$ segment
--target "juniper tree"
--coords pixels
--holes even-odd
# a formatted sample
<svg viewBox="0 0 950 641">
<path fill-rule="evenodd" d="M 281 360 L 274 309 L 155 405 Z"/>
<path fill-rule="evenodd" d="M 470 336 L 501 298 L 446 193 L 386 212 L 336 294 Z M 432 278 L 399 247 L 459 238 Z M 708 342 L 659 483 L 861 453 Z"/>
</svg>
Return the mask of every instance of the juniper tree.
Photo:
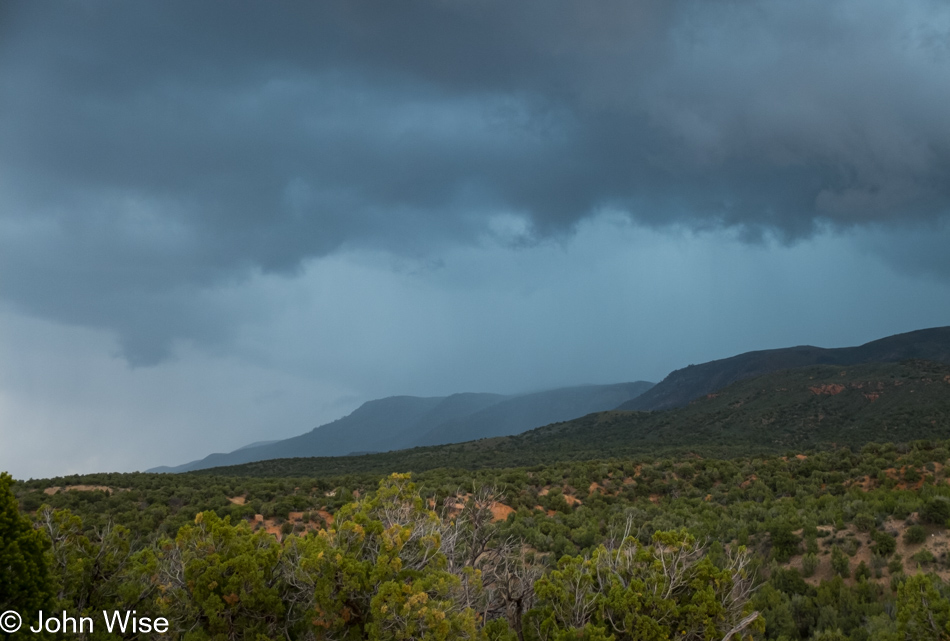
<svg viewBox="0 0 950 641">
<path fill-rule="evenodd" d="M 11 489 L 12 479 L 8 473 L 0 473 L 0 612 L 11 610 L 17 611 L 25 618 L 34 616 L 38 610 L 48 606 L 52 593 L 45 555 L 49 545 L 42 533 L 34 529 L 28 519 L 20 514 L 17 501 Z"/>
</svg>

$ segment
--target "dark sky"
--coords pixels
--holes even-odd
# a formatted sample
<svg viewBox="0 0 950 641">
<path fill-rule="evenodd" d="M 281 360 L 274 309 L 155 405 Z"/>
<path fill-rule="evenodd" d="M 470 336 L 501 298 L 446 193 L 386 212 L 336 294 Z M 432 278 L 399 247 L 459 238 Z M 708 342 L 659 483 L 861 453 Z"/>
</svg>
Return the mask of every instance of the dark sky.
<svg viewBox="0 0 950 641">
<path fill-rule="evenodd" d="M 0 440 L 0 467 L 21 476 L 152 467 L 302 432 L 350 411 L 366 399 L 395 394 L 434 395 L 462 391 L 515 392 L 577 383 L 659 380 L 674 368 L 743 351 L 799 344 L 842 346 L 950 321 L 950 9 L 942 2 L 811 1 L 537 2 L 268 3 L 111 2 L 0 4 Z"/>
</svg>

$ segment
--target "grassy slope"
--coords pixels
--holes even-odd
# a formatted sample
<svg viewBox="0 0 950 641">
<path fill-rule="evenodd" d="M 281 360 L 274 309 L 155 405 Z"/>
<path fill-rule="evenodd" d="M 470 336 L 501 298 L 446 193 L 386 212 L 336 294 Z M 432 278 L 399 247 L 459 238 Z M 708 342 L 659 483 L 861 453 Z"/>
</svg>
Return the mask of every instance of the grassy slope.
<svg viewBox="0 0 950 641">
<path fill-rule="evenodd" d="M 847 366 L 818 365 L 770 374 L 736 383 L 684 408 L 659 412 L 602 412 L 532 430 L 521 435 L 354 457 L 280 459 L 206 470 L 210 473 L 240 476 L 324 476 L 357 473 L 417 472 L 441 467 L 478 468 L 523 466 L 562 461 L 690 451 L 721 456 L 818 448 L 834 444 L 856 446 L 871 442 L 950 438 L 950 366 L 924 361 Z"/>
</svg>

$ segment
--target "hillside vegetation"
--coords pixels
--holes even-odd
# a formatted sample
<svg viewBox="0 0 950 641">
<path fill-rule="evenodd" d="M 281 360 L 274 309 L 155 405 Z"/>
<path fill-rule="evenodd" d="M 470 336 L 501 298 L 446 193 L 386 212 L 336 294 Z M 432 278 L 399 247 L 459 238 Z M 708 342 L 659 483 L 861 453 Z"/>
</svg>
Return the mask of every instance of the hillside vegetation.
<svg viewBox="0 0 950 641">
<path fill-rule="evenodd" d="M 567 639 L 721 639 L 741 624 L 739 639 L 879 641 L 942 640 L 950 631 L 950 441 L 923 441 L 910 444 L 870 444 L 857 453 L 848 449 L 726 460 L 699 456 L 623 458 L 477 471 L 439 469 L 412 476 L 351 475 L 342 477 L 266 479 L 201 475 L 103 474 L 21 482 L 13 486 L 21 508 L 50 542 L 51 599 L 46 608 L 74 612 L 130 607 L 147 616 L 168 618 L 174 632 L 189 630 L 194 637 L 325 639 L 382 639 L 417 638 L 552 641 Z"/>
<path fill-rule="evenodd" d="M 750 352 L 677 370 L 668 375 L 664 380 L 643 394 L 620 405 L 615 409 L 624 410 L 653 411 L 681 407 L 696 399 L 741 380 L 757 377 L 777 371 L 816 365 L 836 365 L 851 366 L 861 364 L 895 362 L 911 359 L 935 361 L 950 364 L 950 326 L 913 331 L 887 337 L 854 347 L 826 349 L 810 346 L 803 346 Z"/>
<path fill-rule="evenodd" d="M 417 472 L 442 467 L 473 469 L 543 464 L 564 460 L 576 460 L 663 453 L 674 455 L 690 452 L 722 456 L 840 446 L 860 447 L 866 443 L 950 437 L 950 365 L 916 360 L 897 363 L 869 364 L 848 367 L 821 365 L 782 371 L 738 382 L 682 408 L 657 412 L 602 412 L 532 430 L 520 435 L 356 457 L 297 458 L 266 461 L 205 471 L 209 473 L 243 476 L 327 476 L 355 473 Z"/>
</svg>

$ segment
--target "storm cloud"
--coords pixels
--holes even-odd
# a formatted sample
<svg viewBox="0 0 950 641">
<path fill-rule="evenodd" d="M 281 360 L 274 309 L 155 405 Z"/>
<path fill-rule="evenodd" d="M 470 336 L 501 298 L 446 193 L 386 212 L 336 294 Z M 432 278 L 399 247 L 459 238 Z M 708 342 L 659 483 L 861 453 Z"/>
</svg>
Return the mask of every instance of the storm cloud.
<svg viewBox="0 0 950 641">
<path fill-rule="evenodd" d="M 663 229 L 730 230 L 752 244 L 771 237 L 790 244 L 827 230 L 870 235 L 865 247 L 897 265 L 950 279 L 945 256 L 950 200 L 950 9 L 941 2 L 627 2 L 535 2 L 280 3 L 4 3 L 0 24 L 0 300 L 22 313 L 117 333 L 124 356 L 133 364 L 150 365 L 169 357 L 177 340 L 213 345 L 231 342 L 246 318 L 204 300 L 218 289 L 270 274 L 293 278 L 312 260 L 350 250 L 381 251 L 434 265 L 452 248 L 493 245 L 516 247 L 570 237 L 584 220 L 620 214 L 638 225 Z"/>
</svg>

